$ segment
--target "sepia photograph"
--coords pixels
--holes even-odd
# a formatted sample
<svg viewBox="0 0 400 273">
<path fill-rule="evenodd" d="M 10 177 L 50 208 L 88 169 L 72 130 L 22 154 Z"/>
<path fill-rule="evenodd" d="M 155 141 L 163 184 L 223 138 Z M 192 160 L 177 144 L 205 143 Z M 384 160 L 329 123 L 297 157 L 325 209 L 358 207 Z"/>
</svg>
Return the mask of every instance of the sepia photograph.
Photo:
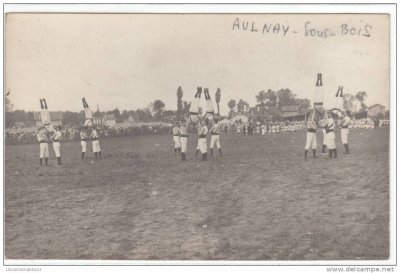
<svg viewBox="0 0 400 273">
<path fill-rule="evenodd" d="M 286 12 L 183 12 L 169 7 L 168 12 L 24 12 L 18 10 L 4 13 L 4 264 L 24 260 L 26 265 L 36 260 L 89 261 L 189 261 L 210 262 L 237 261 L 260 262 L 333 261 L 384 262 L 394 257 L 391 203 L 397 197 L 391 194 L 390 165 L 390 132 L 396 109 L 391 109 L 391 91 L 396 92 L 391 83 L 391 14 L 380 12 L 297 12 L 290 6 Z"/>
</svg>

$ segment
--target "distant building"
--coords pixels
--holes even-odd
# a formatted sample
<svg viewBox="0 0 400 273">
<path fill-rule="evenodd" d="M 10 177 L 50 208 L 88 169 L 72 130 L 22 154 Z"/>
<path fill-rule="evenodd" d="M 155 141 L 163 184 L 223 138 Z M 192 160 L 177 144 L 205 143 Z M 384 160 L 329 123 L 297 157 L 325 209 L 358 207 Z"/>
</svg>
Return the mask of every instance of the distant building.
<svg viewBox="0 0 400 273">
<path fill-rule="evenodd" d="M 281 112 L 297 112 L 301 111 L 301 106 L 299 105 L 290 105 L 286 106 L 281 106 L 280 109 Z"/>
<path fill-rule="evenodd" d="M 51 125 L 56 126 L 62 126 L 63 124 L 63 112 L 59 111 L 51 111 L 49 112 L 51 121 Z M 39 112 L 34 112 L 34 120 L 36 124 L 36 126 L 43 126 L 43 124 L 41 121 L 41 113 Z"/>
<path fill-rule="evenodd" d="M 93 120 L 94 125 L 101 125 L 103 124 L 103 120 L 102 116 L 95 116 L 94 115 Z"/>
<path fill-rule="evenodd" d="M 289 106 L 281 106 L 280 109 L 280 115 L 283 120 L 294 121 L 300 121 L 305 119 L 306 114 L 314 110 L 310 109 L 304 109 L 304 111 L 300 105 L 291 105 Z"/>
<path fill-rule="evenodd" d="M 162 119 L 165 121 L 172 122 L 176 120 L 177 120 L 177 115 L 175 111 L 165 111 L 162 116 Z"/>
<path fill-rule="evenodd" d="M 139 117 L 137 113 L 133 113 L 135 114 L 129 115 L 128 119 L 124 120 L 124 123 L 135 123 L 139 122 Z"/>
<path fill-rule="evenodd" d="M 249 119 L 246 115 L 240 113 L 231 118 L 231 121 L 235 123 L 239 122 L 240 123 L 246 123 L 250 120 Z"/>
<path fill-rule="evenodd" d="M 368 106 L 367 112 L 367 116 L 373 118 L 377 118 L 380 114 L 382 118 L 385 117 L 385 106 L 379 104 L 375 104 L 369 107 Z"/>
<path fill-rule="evenodd" d="M 224 119 L 223 119 L 219 121 L 218 122 L 219 125 L 226 126 L 230 127 L 232 125 L 232 121 L 226 118 Z"/>
<path fill-rule="evenodd" d="M 241 113 L 246 113 L 250 111 L 250 107 L 248 105 L 244 104 L 239 108 L 239 107 L 237 104 L 233 107 L 232 112 L 232 113 L 236 114 Z"/>
<path fill-rule="evenodd" d="M 103 125 L 107 126 L 112 127 L 116 125 L 116 118 L 114 114 L 104 114 L 102 115 L 93 117 L 93 123 L 96 125 Z"/>
<path fill-rule="evenodd" d="M 25 127 L 26 123 L 25 125 L 25 122 L 21 121 L 16 121 L 18 122 L 15 122 L 14 126 L 17 127 Z"/>
</svg>

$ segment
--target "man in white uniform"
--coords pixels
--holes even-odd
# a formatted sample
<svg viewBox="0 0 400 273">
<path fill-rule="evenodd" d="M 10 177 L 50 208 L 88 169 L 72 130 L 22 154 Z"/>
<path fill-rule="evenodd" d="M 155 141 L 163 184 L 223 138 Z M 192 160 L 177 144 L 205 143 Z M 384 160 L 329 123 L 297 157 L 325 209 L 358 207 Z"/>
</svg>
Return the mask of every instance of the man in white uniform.
<svg viewBox="0 0 400 273">
<path fill-rule="evenodd" d="M 324 111 L 323 101 L 324 97 L 323 87 L 322 80 L 322 73 L 318 73 L 317 76 L 317 80 L 315 89 L 314 94 L 314 108 L 316 112 L 320 115 L 323 115 Z"/>
<path fill-rule="evenodd" d="M 88 130 L 87 127 L 83 126 L 82 125 L 80 133 L 81 143 L 82 150 L 81 155 L 81 159 L 83 159 L 85 158 L 85 154 L 87 150 L 87 142 L 89 138 L 88 134 Z"/>
<path fill-rule="evenodd" d="M 174 127 L 172 129 L 174 145 L 174 152 L 176 156 L 177 150 L 180 153 L 181 146 L 180 141 L 179 125 L 179 121 L 176 121 Z"/>
<path fill-rule="evenodd" d="M 89 107 L 88 103 L 87 103 L 85 98 L 82 98 L 83 108 L 84 106 L 85 117 L 85 121 L 84 126 L 93 126 L 93 113 Z"/>
<path fill-rule="evenodd" d="M 197 87 L 197 91 L 190 105 L 189 112 L 189 120 L 192 125 L 194 125 L 198 124 L 199 120 L 199 115 L 198 117 L 200 106 L 200 101 L 202 90 L 202 88 L 201 87 Z"/>
<path fill-rule="evenodd" d="M 336 108 L 342 111 L 343 111 L 343 88 L 345 87 L 341 86 L 338 86 L 338 89 L 336 95 L 335 94 L 336 100 Z"/>
<path fill-rule="evenodd" d="M 208 129 L 205 123 L 205 120 L 202 120 L 198 126 L 198 146 L 199 150 L 202 155 L 202 161 L 206 161 L 207 159 L 207 141 L 206 136 L 207 138 Z M 197 150 L 196 153 L 197 155 Z"/>
<path fill-rule="evenodd" d="M 266 134 L 266 126 L 264 122 L 261 126 L 261 134 L 264 135 Z"/>
<path fill-rule="evenodd" d="M 242 125 L 238 123 L 236 128 L 237 134 L 241 134 L 242 129 Z"/>
<path fill-rule="evenodd" d="M 59 127 L 57 126 L 54 127 L 55 131 L 54 133 L 51 137 L 52 142 L 53 140 L 53 148 L 57 159 L 58 165 L 61 165 L 61 160 L 60 147 L 60 143 L 62 136 L 62 134 Z"/>
<path fill-rule="evenodd" d="M 322 150 L 322 154 L 325 155 L 326 153 L 326 145 L 327 147 L 326 142 L 326 132 L 325 127 L 322 128 L 323 136 L 323 141 Z"/>
<path fill-rule="evenodd" d="M 351 114 L 349 110 L 347 110 L 342 120 L 340 125 L 341 127 L 341 139 L 343 144 L 345 148 L 345 153 L 343 154 L 350 154 L 348 142 L 349 132 L 349 125 L 351 121 L 350 114 Z"/>
<path fill-rule="evenodd" d="M 307 121 L 307 135 L 305 149 L 304 154 L 304 158 L 307 158 L 308 151 L 311 146 L 312 149 L 314 159 L 315 158 L 317 158 L 316 153 L 317 144 L 316 139 L 316 134 L 317 126 L 315 114 L 317 113 L 314 110 L 309 117 L 309 118 Z"/>
<path fill-rule="evenodd" d="M 214 107 L 213 103 L 209 94 L 209 92 L 208 88 L 205 88 L 204 90 L 204 94 L 206 101 L 206 111 L 205 120 L 206 118 L 208 122 L 212 122 L 213 121 L 214 113 Z"/>
<path fill-rule="evenodd" d="M 41 120 L 43 124 L 45 129 L 49 132 L 53 132 L 54 130 L 53 126 L 51 124 L 51 120 L 50 115 L 48 109 L 46 100 L 43 98 L 44 99 L 40 99 L 41 112 L 40 113 Z"/>
<path fill-rule="evenodd" d="M 219 150 L 220 157 L 221 155 L 222 157 L 222 152 L 220 142 L 220 127 L 216 119 L 214 119 L 214 123 L 211 129 L 210 130 L 211 135 L 210 146 L 210 155 L 213 156 L 213 148 L 216 146 Z"/>
<path fill-rule="evenodd" d="M 185 121 L 182 121 L 180 126 L 179 129 L 180 138 L 181 156 L 181 160 L 184 161 L 186 160 L 187 144 L 188 132 L 187 134 L 188 129 L 189 121 L 183 120 Z"/>
<path fill-rule="evenodd" d="M 337 151 L 335 141 L 335 134 L 334 130 L 335 126 L 335 121 L 331 112 L 328 112 L 328 118 L 325 122 L 325 126 L 327 143 L 327 147 L 329 151 L 329 158 L 337 158 Z"/>
<path fill-rule="evenodd" d="M 98 157 L 99 156 L 101 160 L 102 158 L 101 151 L 99 142 L 99 138 L 98 133 L 96 129 L 97 128 L 93 128 L 91 134 L 90 133 L 90 138 L 92 141 L 92 147 L 96 160 Z"/>
<path fill-rule="evenodd" d="M 322 155 L 326 155 L 327 140 L 326 135 L 326 131 L 325 126 L 328 118 L 328 114 L 325 110 L 323 116 L 320 117 L 320 127 L 322 127 L 323 137 L 322 154 Z"/>
<path fill-rule="evenodd" d="M 40 127 L 37 131 L 37 140 L 39 141 L 40 145 L 40 166 L 42 166 L 42 162 L 44 158 L 45 160 L 45 165 L 48 166 L 48 162 L 49 152 L 48 143 L 49 139 L 48 138 L 48 134 L 45 128 L 44 127 Z"/>
</svg>

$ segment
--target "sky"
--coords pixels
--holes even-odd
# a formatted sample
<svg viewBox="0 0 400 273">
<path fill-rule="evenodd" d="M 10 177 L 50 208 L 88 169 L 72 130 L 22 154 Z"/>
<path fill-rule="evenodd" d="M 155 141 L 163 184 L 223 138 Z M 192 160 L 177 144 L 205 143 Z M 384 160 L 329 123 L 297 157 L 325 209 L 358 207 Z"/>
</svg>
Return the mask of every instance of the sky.
<svg viewBox="0 0 400 273">
<path fill-rule="evenodd" d="M 339 85 L 344 86 L 344 93 L 354 94 L 362 90 L 368 94 L 367 105 L 378 103 L 389 107 L 389 17 L 385 15 L 345 14 L 177 14 L 24 14 L 14 13 L 6 15 L 6 86 L 4 91 L 8 92 L 15 109 L 31 111 L 40 109 L 39 98 L 46 98 L 50 111 L 82 111 L 81 97 L 86 97 L 90 106 L 95 109 L 97 104 L 102 111 L 115 109 L 128 110 L 146 107 L 157 98 L 164 101 L 167 109 L 176 110 L 176 90 L 180 85 L 183 90 L 183 100 L 191 101 L 197 86 L 208 87 L 213 97 L 217 88 L 221 88 L 221 114 L 228 114 L 227 102 L 231 99 L 244 99 L 252 105 L 256 103 L 255 95 L 261 90 L 289 88 L 300 98 L 313 99 L 317 73 L 323 73 L 324 103 L 330 106 Z"/>
</svg>

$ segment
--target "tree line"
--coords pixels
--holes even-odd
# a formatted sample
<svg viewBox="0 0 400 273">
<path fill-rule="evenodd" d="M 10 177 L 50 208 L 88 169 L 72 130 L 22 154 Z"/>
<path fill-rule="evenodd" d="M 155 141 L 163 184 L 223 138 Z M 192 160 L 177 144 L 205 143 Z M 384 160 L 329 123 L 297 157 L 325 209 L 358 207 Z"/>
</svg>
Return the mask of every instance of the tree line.
<svg viewBox="0 0 400 273">
<path fill-rule="evenodd" d="M 269 89 L 267 91 L 263 90 L 258 93 L 255 97 L 257 102 L 260 107 L 261 112 L 261 116 L 267 108 L 271 114 L 279 115 L 280 108 L 283 106 L 290 106 L 297 105 L 304 109 L 308 109 L 310 106 L 310 100 L 306 98 L 298 98 L 289 88 L 283 88 L 276 91 Z M 235 111 L 240 112 L 246 112 L 249 108 L 249 103 L 242 99 L 237 100 L 232 99 L 228 101 L 229 114 L 227 116 L 231 117 Z"/>
<path fill-rule="evenodd" d="M 124 110 L 120 111 L 117 106 L 114 110 L 100 112 L 98 108 L 94 113 L 95 116 L 101 116 L 104 114 L 114 114 L 117 123 L 128 120 L 131 115 L 135 120 L 143 122 L 162 121 L 170 122 L 175 119 L 181 120 L 185 114 L 189 114 L 190 102 L 182 100 L 183 94 L 183 89 L 179 86 L 176 93 L 177 99 L 177 110 L 166 110 L 164 101 L 158 99 L 152 102 L 146 107 L 135 110 Z M 279 115 L 280 108 L 283 106 L 290 106 L 297 105 L 304 109 L 310 108 L 310 100 L 306 98 L 299 98 L 289 88 L 283 88 L 276 91 L 270 89 L 259 91 L 255 96 L 257 103 L 261 110 L 261 116 L 266 109 L 272 114 Z M 27 124 L 34 122 L 34 111 L 13 110 L 13 105 L 10 100 L 7 93 L 5 100 L 5 128 L 13 127 L 17 122 L 23 122 Z M 368 94 L 364 91 L 359 91 L 356 95 L 348 94 L 344 94 L 344 108 L 354 111 L 355 107 L 359 105 L 358 110 L 363 111 L 367 108 L 365 101 Z M 85 117 L 83 111 L 77 112 L 63 111 L 64 124 L 79 126 L 84 122 Z M 230 118 L 236 110 L 238 112 L 247 112 L 250 108 L 249 103 L 243 99 L 236 100 L 230 99 L 227 104 L 229 110 L 228 117 Z M 221 93 L 221 89 L 217 88 L 215 95 L 215 99 L 218 115 L 220 110 Z"/>
<path fill-rule="evenodd" d="M 170 122 L 176 119 L 182 119 L 184 115 L 189 113 L 190 102 L 183 100 L 182 101 L 183 93 L 182 87 L 179 86 L 176 93 L 177 97 L 177 110 L 169 110 L 165 109 L 165 103 L 161 100 L 157 99 L 151 103 L 146 107 L 135 110 L 119 110 L 118 107 L 109 111 L 101 111 L 98 109 L 94 112 L 94 116 L 100 117 L 104 114 L 113 114 L 117 123 L 123 122 L 131 117 L 136 121 L 147 122 L 157 122 L 161 121 Z M 6 96 L 5 101 L 6 105 L 5 122 L 6 129 L 15 126 L 17 122 L 21 122 L 34 125 L 34 112 L 32 111 L 17 110 L 13 111 L 13 106 L 8 96 Z M 83 109 L 82 111 L 78 112 L 67 111 L 63 112 L 63 123 L 69 125 L 78 126 L 84 123 L 85 117 Z M 215 101 L 217 105 L 217 111 L 219 114 L 219 106 L 221 95 L 221 90 L 219 87 L 215 94 Z"/>
<path fill-rule="evenodd" d="M 135 120 L 145 122 L 159 121 L 163 121 L 167 118 L 176 116 L 176 111 L 170 110 L 165 110 L 165 103 L 160 100 L 156 100 L 149 105 L 147 107 L 135 110 L 119 110 L 117 106 L 114 110 L 106 111 L 100 111 L 98 110 L 94 111 L 94 117 L 100 117 L 106 114 L 113 114 L 115 117 L 117 123 L 123 122 L 128 119 L 131 115 Z M 34 120 L 34 111 L 28 111 L 20 110 L 8 111 L 6 106 L 5 121 L 5 127 L 8 128 L 15 126 L 17 122 L 22 122 L 26 124 L 33 124 Z M 79 112 L 63 111 L 63 123 L 69 125 L 78 126 L 84 123 L 85 117 L 84 111 L 83 110 Z M 183 102 L 183 110 L 189 110 L 188 103 Z"/>
</svg>

